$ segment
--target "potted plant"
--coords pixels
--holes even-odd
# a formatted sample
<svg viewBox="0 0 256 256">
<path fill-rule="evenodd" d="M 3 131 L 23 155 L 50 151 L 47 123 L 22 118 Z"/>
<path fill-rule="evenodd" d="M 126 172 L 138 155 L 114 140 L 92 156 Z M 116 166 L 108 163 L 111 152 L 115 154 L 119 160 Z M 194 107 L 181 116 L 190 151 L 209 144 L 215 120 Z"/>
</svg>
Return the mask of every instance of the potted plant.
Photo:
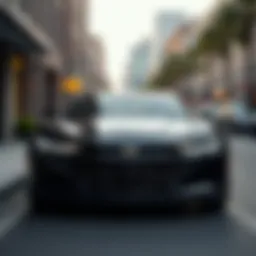
<svg viewBox="0 0 256 256">
<path fill-rule="evenodd" d="M 25 117 L 21 119 L 20 119 L 17 124 L 16 127 L 16 135 L 21 139 L 26 139 L 28 138 L 35 132 L 36 128 L 36 124 L 34 119 L 30 117 Z"/>
</svg>

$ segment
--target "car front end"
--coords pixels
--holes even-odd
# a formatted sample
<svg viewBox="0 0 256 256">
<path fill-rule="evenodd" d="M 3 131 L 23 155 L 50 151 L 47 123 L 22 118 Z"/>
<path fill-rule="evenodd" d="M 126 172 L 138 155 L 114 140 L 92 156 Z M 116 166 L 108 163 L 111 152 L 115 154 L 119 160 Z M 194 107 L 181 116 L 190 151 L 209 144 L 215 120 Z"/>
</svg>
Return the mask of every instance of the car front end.
<svg viewBox="0 0 256 256">
<path fill-rule="evenodd" d="M 222 202 L 224 198 L 224 191 L 226 187 L 226 151 L 214 133 L 210 132 L 208 125 L 200 130 L 200 125 L 172 124 L 158 121 L 156 126 L 155 122 L 142 120 L 136 122 L 122 121 L 118 120 L 119 127 L 116 122 L 95 122 L 95 134 L 87 134 L 83 128 L 75 128 L 76 124 L 70 125 L 63 123 L 53 129 L 44 129 L 35 136 L 30 145 L 30 158 L 33 181 L 32 192 L 32 197 L 35 207 L 53 207 L 57 205 L 98 206 L 157 205 L 170 205 L 199 199 L 212 200 L 218 202 Z M 70 128 L 63 129 L 65 126 Z"/>
</svg>

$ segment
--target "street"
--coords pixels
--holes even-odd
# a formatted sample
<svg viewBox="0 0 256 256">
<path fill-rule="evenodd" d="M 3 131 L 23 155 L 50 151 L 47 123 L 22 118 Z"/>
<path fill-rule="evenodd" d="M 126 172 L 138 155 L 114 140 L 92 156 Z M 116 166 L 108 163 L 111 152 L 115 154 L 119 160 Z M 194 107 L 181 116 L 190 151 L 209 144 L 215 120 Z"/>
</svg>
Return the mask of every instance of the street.
<svg viewBox="0 0 256 256">
<path fill-rule="evenodd" d="M 173 215 L 162 212 L 155 214 L 146 213 L 140 214 L 130 214 L 115 215 L 99 214 L 77 216 L 71 215 L 52 215 L 37 217 L 28 217 L 15 227 L 11 229 L 1 237 L 0 244 L 0 256 L 18 256 L 23 255 L 28 256 L 33 255 L 40 256 L 57 255 L 55 256 L 82 255 L 94 256 L 103 255 L 130 255 L 134 256 L 149 255 L 157 255 L 161 256 L 170 255 L 180 256 L 193 255 L 201 256 L 205 255 L 210 256 L 216 255 L 221 256 L 228 255 L 241 256 L 251 256 L 256 255 L 255 237 L 250 231 L 231 220 L 228 214 L 221 213 L 189 214 L 183 214 Z M 239 206 L 245 200 L 240 200 L 240 194 L 247 193 L 242 181 L 241 175 L 236 174 L 244 163 L 241 152 L 245 152 L 243 148 L 237 148 L 237 146 L 232 144 L 232 147 L 238 154 L 232 162 L 232 173 L 241 178 L 238 180 L 232 178 L 233 186 L 233 198 L 234 204 Z M 23 205 L 19 203 L 6 209 L 8 213 L 22 212 L 19 208 Z M 250 173 L 253 165 L 249 164 L 244 170 L 243 175 Z M 20 147 L 20 151 L 16 150 L 12 155 L 16 160 L 19 159 L 18 152 L 23 152 Z M 16 175 L 15 168 L 8 171 L 10 178 L 12 171 L 14 178 Z M 234 190 L 240 193 L 237 197 Z M 242 147 L 244 143 L 237 143 Z M 3 150 L 7 155 L 8 150 Z M 255 201 L 250 196 L 251 202 Z"/>
<path fill-rule="evenodd" d="M 181 211 L 176 214 L 172 214 L 162 211 L 156 213 L 157 207 L 154 207 L 154 214 L 149 210 L 142 213 L 137 212 L 121 214 L 114 213 L 88 214 L 73 215 L 55 214 L 39 216 L 26 215 L 29 203 L 26 184 L 17 186 L 13 189 L 9 184 L 13 184 L 22 177 L 29 181 L 29 166 L 26 161 L 27 145 L 20 143 L 9 146 L 2 146 L 0 153 L 2 161 L 2 189 L 2 208 L 0 218 L 0 256 L 18 256 L 22 255 L 29 256 L 43 256 L 54 255 L 58 256 L 81 255 L 96 256 L 100 255 L 155 256 L 175 255 L 180 256 L 192 255 L 223 256 L 229 255 L 240 256 L 254 256 L 256 252 L 255 236 L 246 227 L 238 226 L 238 223 L 231 219 L 229 213 L 222 213 L 210 212 L 201 214 L 190 211 Z M 245 136 L 235 136 L 231 142 L 229 147 L 230 161 L 229 178 L 231 186 L 231 195 L 227 203 L 231 201 L 234 208 L 242 207 L 245 212 L 252 213 L 255 208 L 254 197 L 254 191 L 255 141 L 251 138 L 249 139 Z M 206 167 L 203 172 L 210 171 Z M 217 172 L 217 168 L 211 171 Z"/>
<path fill-rule="evenodd" d="M 239 227 L 227 214 L 221 213 L 216 213 L 198 214 L 194 215 L 186 214 L 182 216 L 172 215 L 166 213 L 150 214 L 135 214 L 109 215 L 88 215 L 81 216 L 53 215 L 38 217 L 24 219 L 20 224 L 1 237 L 0 244 L 0 256 L 7 256 L 33 255 L 41 256 L 54 255 L 58 256 L 75 255 L 77 256 L 82 255 L 96 256 L 101 255 L 153 255 L 175 255 L 179 256 L 194 255 L 205 255 L 209 256 L 214 255 L 222 256 L 226 255 L 245 256 L 252 256 L 256 254 L 255 238 L 246 227 Z M 237 169 L 242 163 L 237 156 L 237 161 L 233 161 L 233 170 Z M 11 212 L 19 212 L 21 205 L 7 211 Z M 234 200 L 239 206 L 240 200 L 238 203 Z M 11 168 L 9 173 L 11 176 Z"/>
<path fill-rule="evenodd" d="M 0 246 L 1 256 L 21 256 L 19 255 L 34 256 L 59 255 L 63 256 L 70 255 L 86 255 L 90 256 L 109 255 L 134 255 L 132 256 L 151 255 L 175 255 L 179 256 L 192 255 L 216 255 L 220 256 L 229 255 L 237 255 L 250 256 L 256 254 L 256 248 L 253 248 L 253 240 L 248 236 L 239 231 L 228 218 L 221 214 L 208 214 L 204 216 L 184 217 L 175 217 L 164 214 L 156 215 L 148 215 L 138 216 L 130 215 L 118 217 L 117 216 L 107 217 L 103 215 L 98 217 L 90 217 L 86 216 L 77 218 L 71 216 L 67 217 L 44 217 L 29 219 L 20 224 L 16 229 L 11 232 L 1 241 Z"/>
<path fill-rule="evenodd" d="M 255 13 L 256 1 L 237 0 L 199 1 L 139 1 L 111 1 L 93 0 L 67 1 L 1 0 L 0 5 L 0 135 L 0 256 L 197 256 L 256 256 L 256 120 L 256 32 Z M 89 205 L 107 207 L 113 203 L 124 205 L 131 202 L 140 207 L 153 204 L 152 209 L 106 213 L 103 209 L 96 213 Z M 59 206 L 67 206 L 69 214 L 54 212 Z M 42 214 L 45 210 L 53 210 L 52 214 Z M 178 211 L 171 211 L 171 206 L 178 206 Z M 164 210 L 159 208 L 158 203 L 168 208 Z M 79 215 L 69 213 L 78 209 Z M 203 211 L 203 204 L 208 211 Z"/>
</svg>

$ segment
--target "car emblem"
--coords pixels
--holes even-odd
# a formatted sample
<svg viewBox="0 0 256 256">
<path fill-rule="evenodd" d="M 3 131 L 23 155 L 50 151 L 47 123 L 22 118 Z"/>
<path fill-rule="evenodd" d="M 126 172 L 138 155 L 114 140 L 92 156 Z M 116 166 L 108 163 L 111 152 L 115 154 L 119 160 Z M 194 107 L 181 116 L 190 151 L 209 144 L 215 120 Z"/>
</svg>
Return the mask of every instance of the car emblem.
<svg viewBox="0 0 256 256">
<path fill-rule="evenodd" d="M 139 149 L 137 147 L 133 146 L 126 146 L 128 147 L 124 147 L 122 150 L 122 155 L 126 158 L 130 158 L 128 159 L 135 158 L 139 155 Z"/>
</svg>

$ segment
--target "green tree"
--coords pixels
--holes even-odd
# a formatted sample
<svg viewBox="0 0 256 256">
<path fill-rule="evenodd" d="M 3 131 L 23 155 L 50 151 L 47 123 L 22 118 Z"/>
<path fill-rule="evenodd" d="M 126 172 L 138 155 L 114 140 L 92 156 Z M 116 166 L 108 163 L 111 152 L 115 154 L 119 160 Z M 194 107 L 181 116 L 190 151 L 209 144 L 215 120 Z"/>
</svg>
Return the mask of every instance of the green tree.
<svg viewBox="0 0 256 256">
<path fill-rule="evenodd" d="M 150 83 L 157 86 L 169 86 L 179 79 L 183 76 L 188 74 L 194 70 L 199 66 L 198 60 L 203 56 L 209 59 L 213 56 L 217 56 L 223 60 L 225 72 L 225 80 L 228 85 L 230 82 L 231 73 L 229 59 L 229 50 L 230 44 L 234 41 L 238 41 L 247 47 L 250 42 L 252 31 L 255 21 L 256 0 L 237 0 L 228 2 L 220 7 L 217 11 L 211 25 L 202 33 L 194 50 L 184 56 L 172 56 L 168 58 L 155 78 Z M 250 56 L 248 53 L 248 59 Z"/>
<path fill-rule="evenodd" d="M 256 23 L 255 24 L 256 16 L 256 0 L 236 0 L 235 3 L 236 8 L 239 12 L 239 16 L 237 20 L 238 26 L 237 40 L 241 43 L 244 48 L 245 57 L 244 74 L 245 74 L 244 79 L 244 83 L 247 88 L 249 88 L 256 83 L 255 78 L 253 78 L 252 73 L 253 72 L 254 73 L 255 66 L 255 62 L 254 58 L 255 58 L 251 51 L 252 49 L 252 37 Z M 250 100 L 250 96 L 251 94 L 249 89 L 249 93 L 245 95 L 245 99 L 249 104 Z"/>
<path fill-rule="evenodd" d="M 196 66 L 195 56 L 192 52 L 184 55 L 181 55 L 169 56 L 158 73 L 155 77 L 151 82 L 151 85 L 156 88 L 159 87 L 170 87 L 185 76 L 188 75 L 195 70 Z"/>
<path fill-rule="evenodd" d="M 239 33 L 240 29 L 240 18 L 241 16 L 240 11 L 233 2 L 229 2 L 222 6 L 221 6 L 211 24 L 199 39 L 197 49 L 199 55 L 205 55 L 210 57 L 215 56 L 221 58 L 223 62 L 224 66 L 224 70 L 225 76 L 224 75 L 225 82 L 228 86 L 230 84 L 231 74 L 229 59 L 229 52 L 230 44 L 235 41 Z"/>
</svg>

